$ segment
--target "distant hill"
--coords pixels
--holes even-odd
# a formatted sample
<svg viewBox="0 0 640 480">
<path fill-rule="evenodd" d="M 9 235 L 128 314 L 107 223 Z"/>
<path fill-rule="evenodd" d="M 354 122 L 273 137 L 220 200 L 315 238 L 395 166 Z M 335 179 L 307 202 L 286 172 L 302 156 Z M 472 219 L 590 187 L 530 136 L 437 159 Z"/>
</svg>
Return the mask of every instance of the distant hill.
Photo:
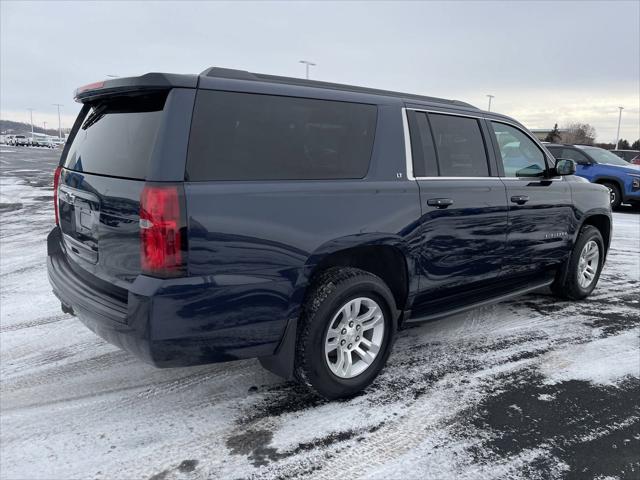
<svg viewBox="0 0 640 480">
<path fill-rule="evenodd" d="M 0 134 L 15 134 L 30 135 L 31 131 L 31 125 L 27 123 L 18 122 L 7 120 L 0 120 Z M 58 128 L 45 129 L 34 125 L 33 129 L 34 133 L 41 133 L 53 136 L 58 136 Z M 62 128 L 63 134 L 68 133 L 69 129 Z"/>
</svg>

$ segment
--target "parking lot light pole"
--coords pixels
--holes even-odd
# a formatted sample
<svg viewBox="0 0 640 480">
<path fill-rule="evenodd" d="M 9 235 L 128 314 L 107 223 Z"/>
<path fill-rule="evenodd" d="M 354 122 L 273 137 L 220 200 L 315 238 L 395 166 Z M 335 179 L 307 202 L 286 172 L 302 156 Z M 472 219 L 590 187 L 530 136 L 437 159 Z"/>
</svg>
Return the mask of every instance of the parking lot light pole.
<svg viewBox="0 0 640 480">
<path fill-rule="evenodd" d="M 57 106 L 58 112 L 58 120 L 59 140 L 62 140 L 61 129 L 61 123 L 60 108 L 64 105 L 60 104 L 54 104 L 52 105 Z"/>
<path fill-rule="evenodd" d="M 494 97 L 494 95 L 487 94 L 486 96 L 489 98 L 488 103 L 488 111 L 491 111 L 491 106 L 492 100 Z"/>
<path fill-rule="evenodd" d="M 619 116 L 618 123 L 616 140 L 615 149 L 617 150 L 619 145 L 620 135 L 621 118 L 622 110 L 625 108 L 621 106 L 619 106 Z"/>
<path fill-rule="evenodd" d="M 27 109 L 30 113 L 31 132 L 31 141 L 33 142 L 34 133 L 33 116 L 32 114 L 34 109 L 33 108 L 29 108 Z"/>
<path fill-rule="evenodd" d="M 306 79 L 309 79 L 309 67 L 312 66 L 316 66 L 316 64 L 312 62 L 305 60 L 300 60 L 299 63 L 305 64 L 306 70 Z"/>
</svg>

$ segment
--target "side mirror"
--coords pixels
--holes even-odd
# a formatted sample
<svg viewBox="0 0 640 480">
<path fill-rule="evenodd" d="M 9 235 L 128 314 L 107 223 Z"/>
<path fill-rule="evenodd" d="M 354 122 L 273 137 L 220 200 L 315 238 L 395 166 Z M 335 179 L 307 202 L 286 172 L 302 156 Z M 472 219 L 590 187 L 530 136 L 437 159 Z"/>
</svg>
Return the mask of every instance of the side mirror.
<svg viewBox="0 0 640 480">
<path fill-rule="evenodd" d="M 576 170 L 576 164 L 573 160 L 569 159 L 558 159 L 556 163 L 556 167 L 555 168 L 557 175 L 562 176 L 571 175 L 575 174 Z"/>
</svg>

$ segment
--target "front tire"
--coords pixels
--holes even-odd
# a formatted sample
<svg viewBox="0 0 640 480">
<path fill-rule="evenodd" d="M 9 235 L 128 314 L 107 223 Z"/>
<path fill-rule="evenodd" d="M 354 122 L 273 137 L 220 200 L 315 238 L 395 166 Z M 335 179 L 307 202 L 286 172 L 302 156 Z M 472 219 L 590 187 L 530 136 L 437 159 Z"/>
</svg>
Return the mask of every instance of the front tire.
<svg viewBox="0 0 640 480">
<path fill-rule="evenodd" d="M 620 189 L 618 185 L 614 183 L 610 182 L 604 182 L 601 184 L 609 189 L 610 195 L 610 205 L 612 210 L 618 208 L 622 202 L 622 197 Z"/>
<path fill-rule="evenodd" d="M 585 225 L 581 230 L 573 250 L 566 266 L 566 273 L 562 282 L 557 278 L 551 288 L 555 295 L 561 298 L 576 300 L 584 299 L 590 295 L 597 284 L 604 262 L 604 244 L 601 233 L 595 226 Z"/>
<path fill-rule="evenodd" d="M 297 336 L 295 361 L 295 378 L 322 397 L 329 399 L 351 397 L 366 388 L 377 376 L 383 367 L 389 355 L 396 331 L 396 313 L 394 297 L 385 283 L 376 275 L 354 268 L 331 268 L 321 274 L 313 283 L 303 308 Z"/>
</svg>

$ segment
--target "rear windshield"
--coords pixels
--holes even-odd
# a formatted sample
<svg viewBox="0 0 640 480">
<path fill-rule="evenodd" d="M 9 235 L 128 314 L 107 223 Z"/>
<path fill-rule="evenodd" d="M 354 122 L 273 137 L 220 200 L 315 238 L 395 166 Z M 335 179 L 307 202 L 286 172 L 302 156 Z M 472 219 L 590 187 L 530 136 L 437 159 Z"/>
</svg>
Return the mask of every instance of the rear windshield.
<svg viewBox="0 0 640 480">
<path fill-rule="evenodd" d="M 193 181 L 232 180 L 289 180 L 322 179 L 354 179 L 364 177 L 368 171 L 376 124 L 377 108 L 373 105 L 290 97 L 202 90 L 198 92 L 191 130 L 187 168 L 187 179 Z"/>
<path fill-rule="evenodd" d="M 92 104 L 70 146 L 64 164 L 65 168 L 81 172 L 136 179 L 144 179 L 157 134 L 167 94 L 167 92 L 144 95 L 112 98 Z"/>
</svg>

